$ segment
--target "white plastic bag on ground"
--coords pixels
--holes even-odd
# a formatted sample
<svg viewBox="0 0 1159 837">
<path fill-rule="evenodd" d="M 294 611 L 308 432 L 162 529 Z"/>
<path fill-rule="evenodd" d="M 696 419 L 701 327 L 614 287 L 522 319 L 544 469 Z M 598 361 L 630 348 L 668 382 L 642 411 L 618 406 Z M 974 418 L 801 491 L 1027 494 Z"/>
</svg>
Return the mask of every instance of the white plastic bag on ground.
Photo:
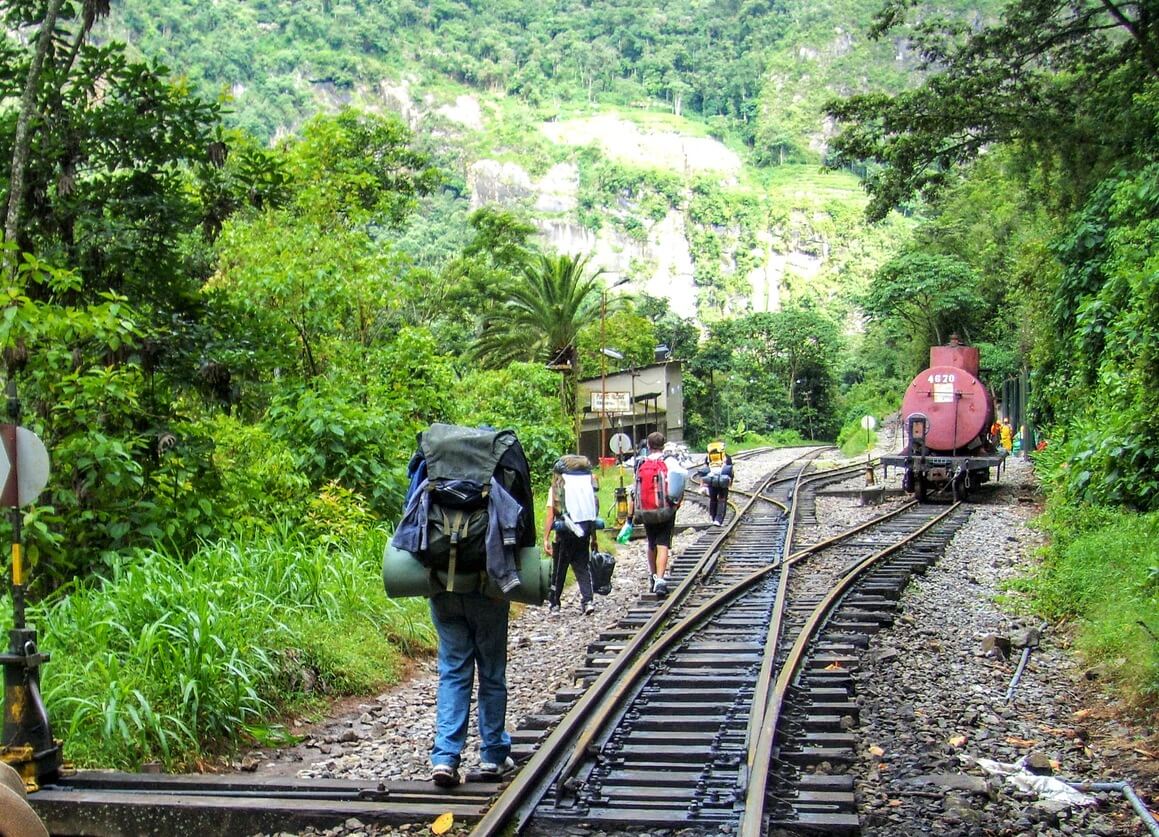
<svg viewBox="0 0 1159 837">
<path fill-rule="evenodd" d="M 982 758 L 972 759 L 988 775 L 1004 776 L 1006 782 L 1013 784 L 1018 789 L 1036 794 L 1039 799 L 1074 807 L 1096 805 L 1096 799 L 1077 790 L 1055 777 L 1035 774 L 1026 769 L 1026 757 L 1012 764 L 999 762 Z"/>
</svg>

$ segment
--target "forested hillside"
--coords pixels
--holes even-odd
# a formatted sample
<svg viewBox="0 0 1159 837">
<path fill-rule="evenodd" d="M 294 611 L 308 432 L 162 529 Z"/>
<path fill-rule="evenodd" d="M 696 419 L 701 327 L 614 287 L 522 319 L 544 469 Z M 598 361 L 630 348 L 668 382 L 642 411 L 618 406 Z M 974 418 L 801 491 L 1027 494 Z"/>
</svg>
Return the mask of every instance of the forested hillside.
<svg viewBox="0 0 1159 837">
<path fill-rule="evenodd" d="M 913 65 L 905 50 L 888 44 L 868 45 L 863 35 L 877 6 L 867 0 L 823 4 L 758 0 L 665 3 L 625 0 L 598 3 L 430 2 L 377 3 L 366 0 L 253 0 L 237 3 L 159 2 L 155 0 L 120 0 L 97 33 L 132 44 L 133 49 L 174 67 L 204 93 L 228 92 L 237 116 L 227 120 L 262 138 L 293 129 L 326 98 L 370 95 L 383 80 L 393 84 L 404 74 L 418 77 L 422 94 L 457 83 L 478 91 L 511 96 L 548 110 L 575 102 L 651 107 L 658 102 L 675 113 L 725 121 L 722 130 L 737 130 L 760 159 L 817 160 L 819 149 L 809 145 L 822 128 L 818 105 L 827 93 L 847 94 L 862 89 L 899 89 Z M 976 13 L 994 4 L 952 3 L 943 7 Z"/>
<path fill-rule="evenodd" d="M 903 43 L 874 43 L 863 37 L 874 7 L 871 2 L 828 5 L 798 3 L 560 4 L 522 8 L 500 4 L 381 4 L 321 3 L 156 4 L 131 0 L 116 5 L 95 32 L 175 67 L 203 96 L 223 98 L 223 121 L 262 139 L 294 132 L 311 113 L 350 104 L 377 112 L 399 112 L 449 179 L 438 196 L 425 202 L 416 231 L 404 235 L 399 245 L 417 263 L 440 267 L 464 240 L 468 210 L 495 201 L 534 220 L 546 248 L 591 254 L 613 284 L 627 278 L 629 291 L 665 297 L 680 316 L 710 321 L 750 310 L 774 310 L 791 296 L 845 304 L 904 230 L 869 231 L 860 221 L 862 200 L 855 178 L 816 173 L 830 129 L 821 108 L 826 98 L 866 89 L 898 90 L 913 82 L 916 60 Z M 950 4 L 949 12 L 973 19 L 982 14 L 976 4 Z"/>
</svg>

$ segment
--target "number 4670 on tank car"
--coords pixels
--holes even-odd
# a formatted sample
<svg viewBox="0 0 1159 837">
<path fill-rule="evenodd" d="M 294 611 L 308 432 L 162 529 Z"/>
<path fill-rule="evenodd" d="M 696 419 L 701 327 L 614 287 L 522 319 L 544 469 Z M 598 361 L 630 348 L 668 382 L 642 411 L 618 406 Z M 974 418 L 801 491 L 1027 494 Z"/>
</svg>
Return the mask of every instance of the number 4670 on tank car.
<svg viewBox="0 0 1159 837">
<path fill-rule="evenodd" d="M 906 390 L 900 414 L 907 444 L 898 454 L 881 456 L 882 465 L 900 467 L 903 471 L 903 488 L 922 502 L 933 495 L 952 496 L 954 500 L 965 500 L 971 489 L 989 480 L 992 467 L 999 475 L 1007 453 L 991 439 L 990 430 L 995 415 L 992 396 L 979 379 L 979 353 L 978 348 L 962 345 L 954 335 L 949 345 L 930 347 L 930 366 L 915 377 Z"/>
</svg>

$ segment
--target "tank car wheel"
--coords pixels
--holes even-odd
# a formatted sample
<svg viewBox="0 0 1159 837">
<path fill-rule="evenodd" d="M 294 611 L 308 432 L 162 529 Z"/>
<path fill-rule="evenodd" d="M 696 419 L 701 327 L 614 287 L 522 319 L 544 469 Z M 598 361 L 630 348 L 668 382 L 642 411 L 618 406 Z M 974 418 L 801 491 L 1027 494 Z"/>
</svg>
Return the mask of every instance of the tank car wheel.
<svg viewBox="0 0 1159 837">
<path fill-rule="evenodd" d="M 920 474 L 916 474 L 913 479 L 913 487 L 915 499 L 920 503 L 924 503 L 926 499 L 927 488 L 924 476 Z"/>
<path fill-rule="evenodd" d="M 963 502 L 968 499 L 969 491 L 969 484 L 968 477 L 962 477 L 952 481 L 953 495 L 955 502 Z"/>
</svg>

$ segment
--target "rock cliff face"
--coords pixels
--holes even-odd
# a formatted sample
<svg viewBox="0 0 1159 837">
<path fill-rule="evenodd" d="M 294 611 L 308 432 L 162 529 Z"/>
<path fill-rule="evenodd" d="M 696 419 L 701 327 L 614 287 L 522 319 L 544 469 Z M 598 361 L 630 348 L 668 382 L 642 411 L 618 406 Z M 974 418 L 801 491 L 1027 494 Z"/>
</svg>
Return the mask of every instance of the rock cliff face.
<svg viewBox="0 0 1159 837">
<path fill-rule="evenodd" d="M 540 133 L 555 145 L 578 150 L 595 145 L 606 159 L 637 170 L 657 170 L 671 173 L 684 183 L 685 195 L 679 206 L 646 212 L 627 196 L 587 214 L 601 217 L 597 230 L 580 222 L 581 192 L 579 163 L 571 161 L 557 163 L 537 178 L 516 162 L 484 158 L 469 164 L 466 173 L 471 209 L 490 204 L 529 210 L 546 247 L 561 253 L 591 255 L 592 263 L 604 269 L 610 283 L 627 279 L 625 290 L 665 298 L 677 315 L 700 320 L 752 311 L 776 311 L 783 302 L 787 278 L 807 281 L 825 269 L 825 252 L 801 245 L 802 212 L 788 222 L 767 222 L 765 228 L 749 229 L 747 240 L 739 227 L 696 225 L 686 212 L 692 180 L 708 178 L 727 190 L 743 191 L 744 167 L 739 155 L 714 138 L 684 134 L 666 127 L 640 125 L 611 113 L 540 124 Z M 410 78 L 393 83 L 383 81 L 373 88 L 358 89 L 340 102 L 336 92 L 327 90 L 332 108 L 352 103 L 371 110 L 393 110 L 416 131 L 423 125 L 437 133 L 477 133 L 492 115 L 474 96 L 460 95 L 451 103 L 438 103 L 431 95 L 416 99 Z M 705 288 L 696 277 L 706 272 L 725 277 L 727 290 Z M 702 249 L 698 265 L 694 241 L 707 233 L 720 242 L 719 251 Z M 792 207 L 779 207 L 778 217 L 793 216 Z"/>
<path fill-rule="evenodd" d="M 585 118 L 543 123 L 541 131 L 556 144 L 578 147 L 596 144 L 611 158 L 628 164 L 668 169 L 686 176 L 694 174 L 712 172 L 733 183 L 742 170 L 740 157 L 716 139 L 686 135 L 664 129 L 647 129 L 612 114 L 605 114 Z"/>
<path fill-rule="evenodd" d="M 591 255 L 593 263 L 604 269 L 611 283 L 626 277 L 628 290 L 668 299 L 672 310 L 681 316 L 702 319 L 707 314 L 778 310 L 787 273 L 806 280 L 821 271 L 822 259 L 812 254 L 783 250 L 776 229 L 758 230 L 748 262 L 757 264 L 731 283 L 739 290 L 736 297 L 709 303 L 695 281 L 696 269 L 691 242 L 693 231 L 685 213 L 671 208 L 658 220 L 648 217 L 627 199 L 611 210 L 615 215 L 634 219 L 637 234 L 629 235 L 612 223 L 603 223 L 595 231 L 577 221 L 576 210 L 580 203 L 580 175 L 576 163 L 558 163 L 536 180 L 517 164 L 482 158 L 470 166 L 467 179 L 473 208 L 492 203 L 531 208 L 545 245 L 560 253 Z M 633 166 L 671 170 L 686 179 L 695 176 L 716 178 L 724 187 L 735 187 L 742 167 L 737 155 L 715 139 L 683 136 L 670 131 L 646 131 L 613 115 L 544 124 L 543 131 L 553 142 L 570 146 L 597 144 L 608 158 Z M 736 253 L 722 252 L 720 270 L 733 276 L 737 270 Z M 726 239 L 738 239 L 738 230 L 720 227 L 715 231 Z"/>
</svg>

